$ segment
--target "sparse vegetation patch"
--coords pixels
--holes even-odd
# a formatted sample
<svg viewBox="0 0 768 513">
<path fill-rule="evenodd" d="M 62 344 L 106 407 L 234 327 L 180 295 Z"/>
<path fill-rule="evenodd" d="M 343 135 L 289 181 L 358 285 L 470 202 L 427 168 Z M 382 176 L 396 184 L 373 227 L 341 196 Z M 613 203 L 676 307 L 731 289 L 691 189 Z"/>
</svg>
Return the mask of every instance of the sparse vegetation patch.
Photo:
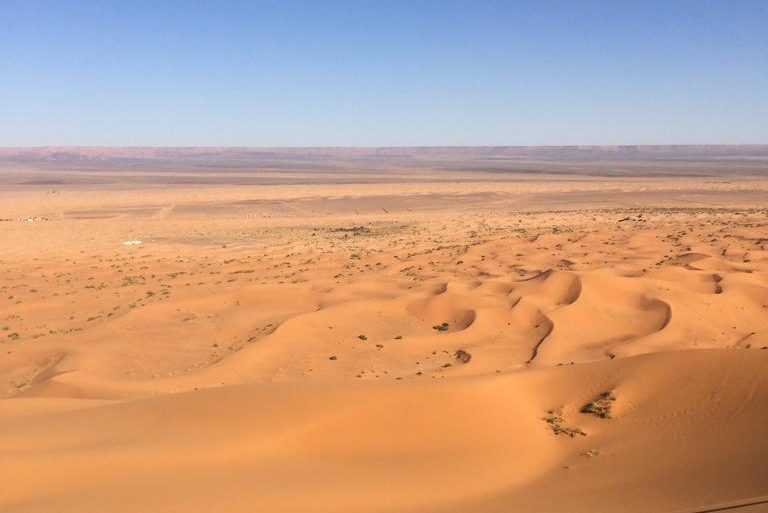
<svg viewBox="0 0 768 513">
<path fill-rule="evenodd" d="M 612 391 L 607 391 L 602 393 L 594 400 L 584 405 L 581 409 L 581 413 L 592 414 L 596 415 L 602 418 L 608 419 L 611 418 L 611 410 L 613 403 L 616 399 L 616 398 Z"/>
<path fill-rule="evenodd" d="M 581 428 L 568 426 L 565 424 L 565 420 L 562 416 L 561 410 L 549 410 L 543 419 L 555 435 L 564 434 L 573 438 L 577 436 L 577 435 L 586 436 L 586 434 Z"/>
<path fill-rule="evenodd" d="M 455 352 L 455 356 L 458 361 L 464 364 L 469 363 L 472 357 L 471 354 L 466 351 L 462 349 L 460 349 Z"/>
</svg>

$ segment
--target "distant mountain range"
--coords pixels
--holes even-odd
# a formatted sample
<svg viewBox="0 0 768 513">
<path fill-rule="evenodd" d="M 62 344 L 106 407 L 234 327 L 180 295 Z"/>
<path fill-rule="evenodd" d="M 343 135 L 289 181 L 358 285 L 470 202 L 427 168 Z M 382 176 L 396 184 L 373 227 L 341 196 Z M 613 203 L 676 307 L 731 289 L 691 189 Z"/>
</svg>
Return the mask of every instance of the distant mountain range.
<svg viewBox="0 0 768 513">
<path fill-rule="evenodd" d="M 768 144 L 747 145 L 631 145 L 609 146 L 463 146 L 407 147 L 281 147 L 62 147 L 10 147 L 0 148 L 0 162 L 7 163 L 63 162 L 134 161 L 197 162 L 208 161 L 245 163 L 272 160 L 388 159 L 534 159 L 552 160 L 631 159 L 673 159 L 739 157 L 768 157 Z"/>
</svg>

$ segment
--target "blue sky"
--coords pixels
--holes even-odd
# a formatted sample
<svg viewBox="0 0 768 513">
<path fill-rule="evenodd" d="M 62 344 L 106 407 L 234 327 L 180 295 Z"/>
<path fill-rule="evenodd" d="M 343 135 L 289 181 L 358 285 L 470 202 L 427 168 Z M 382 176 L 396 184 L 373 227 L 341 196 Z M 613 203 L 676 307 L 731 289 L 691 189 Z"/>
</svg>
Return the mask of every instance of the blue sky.
<svg viewBox="0 0 768 513">
<path fill-rule="evenodd" d="M 529 1 L 275 1 L 70 1 L 0 0 L 0 146 L 73 145 L 170 145 L 323 146 L 746 143 L 768 143 L 768 1 Z"/>
</svg>

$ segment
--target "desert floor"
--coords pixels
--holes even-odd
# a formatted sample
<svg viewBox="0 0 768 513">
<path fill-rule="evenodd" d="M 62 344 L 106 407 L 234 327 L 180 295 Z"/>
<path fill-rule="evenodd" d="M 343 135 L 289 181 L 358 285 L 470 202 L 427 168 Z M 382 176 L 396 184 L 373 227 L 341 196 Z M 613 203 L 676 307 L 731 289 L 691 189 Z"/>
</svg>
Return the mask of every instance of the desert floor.
<svg viewBox="0 0 768 513">
<path fill-rule="evenodd" d="M 262 173 L 263 185 L 229 181 L 161 183 L 142 182 L 140 173 L 98 183 L 6 183 L 0 189 L 0 510 L 4 512 L 511 512 L 641 512 L 768 511 L 768 181 L 757 178 L 572 176 L 422 171 L 377 181 L 375 175 L 326 175 L 324 184 L 300 174 Z"/>
</svg>

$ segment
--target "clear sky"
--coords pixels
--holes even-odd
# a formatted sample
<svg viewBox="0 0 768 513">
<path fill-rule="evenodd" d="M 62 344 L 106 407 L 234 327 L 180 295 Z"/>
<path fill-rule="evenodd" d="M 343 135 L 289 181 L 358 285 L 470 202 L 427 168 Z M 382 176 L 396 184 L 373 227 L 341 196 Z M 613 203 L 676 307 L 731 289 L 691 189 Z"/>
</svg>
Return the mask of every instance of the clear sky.
<svg viewBox="0 0 768 513">
<path fill-rule="evenodd" d="M 768 0 L 682 1 L 436 1 L 278 1 L 0 0 L 0 146 L 75 145 L 172 145 L 321 146 L 738 143 L 768 143 Z"/>
</svg>

